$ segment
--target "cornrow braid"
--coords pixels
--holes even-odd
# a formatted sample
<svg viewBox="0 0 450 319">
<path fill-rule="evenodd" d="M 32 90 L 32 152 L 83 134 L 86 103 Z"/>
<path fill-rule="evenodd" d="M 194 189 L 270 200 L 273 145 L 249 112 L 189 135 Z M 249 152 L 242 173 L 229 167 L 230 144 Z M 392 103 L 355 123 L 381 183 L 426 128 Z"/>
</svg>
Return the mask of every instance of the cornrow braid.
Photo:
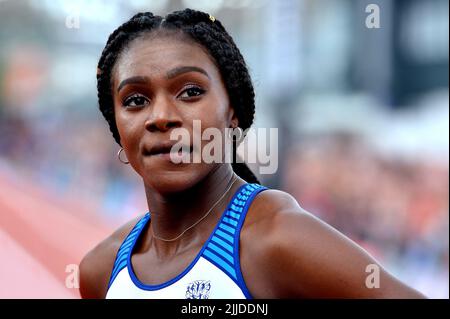
<svg viewBox="0 0 450 319">
<path fill-rule="evenodd" d="M 254 91 L 250 76 L 244 59 L 232 38 L 225 29 L 220 21 L 212 18 L 209 14 L 189 8 L 168 14 L 165 18 L 146 12 L 138 13 L 111 33 L 99 60 L 97 70 L 97 84 L 99 107 L 102 114 L 105 118 L 116 142 L 120 145 L 120 136 L 115 122 L 112 89 L 112 80 L 111 73 L 119 55 L 131 41 L 146 33 L 161 29 L 179 31 L 204 47 L 216 63 L 225 85 L 232 106 L 239 121 L 239 125 L 244 131 L 253 124 L 255 110 Z M 245 163 L 237 163 L 233 161 L 232 166 L 235 173 L 248 182 L 260 183 Z"/>
</svg>

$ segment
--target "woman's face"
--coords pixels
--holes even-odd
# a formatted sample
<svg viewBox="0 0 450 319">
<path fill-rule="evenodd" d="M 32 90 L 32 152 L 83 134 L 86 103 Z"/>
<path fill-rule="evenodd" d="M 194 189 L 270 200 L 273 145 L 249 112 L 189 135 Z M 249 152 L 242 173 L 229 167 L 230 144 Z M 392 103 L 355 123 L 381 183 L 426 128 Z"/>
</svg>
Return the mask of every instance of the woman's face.
<svg viewBox="0 0 450 319">
<path fill-rule="evenodd" d="M 229 104 L 229 99 L 219 71 L 210 57 L 201 46 L 192 42 L 173 37 L 145 35 L 132 41 L 116 62 L 112 74 L 112 85 L 116 123 L 124 150 L 131 165 L 143 179 L 145 184 L 161 193 L 177 192 L 188 188 L 200 181 L 219 164 L 195 163 L 186 163 L 176 164 L 166 155 L 152 153 L 162 146 L 172 145 L 178 141 L 169 139 L 173 130 L 184 129 L 190 136 L 190 147 L 193 143 L 193 120 L 201 120 L 201 133 L 207 128 L 218 128 L 223 132 L 225 128 L 236 125 L 237 121 Z M 200 156 L 203 147 L 209 141 L 202 141 L 200 149 L 194 149 Z"/>
</svg>

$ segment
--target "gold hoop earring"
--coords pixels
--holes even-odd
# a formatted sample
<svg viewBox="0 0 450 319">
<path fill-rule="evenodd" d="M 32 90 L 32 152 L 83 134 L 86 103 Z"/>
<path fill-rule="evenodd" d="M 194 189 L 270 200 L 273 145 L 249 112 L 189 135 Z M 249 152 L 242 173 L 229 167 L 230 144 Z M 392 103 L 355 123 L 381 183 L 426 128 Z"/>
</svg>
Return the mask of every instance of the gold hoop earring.
<svg viewBox="0 0 450 319">
<path fill-rule="evenodd" d="M 120 162 L 124 164 L 129 164 L 129 163 L 128 159 L 127 161 L 123 161 L 121 158 L 121 156 L 120 156 L 122 152 L 124 149 L 122 148 L 118 151 L 117 155 Z"/>
</svg>

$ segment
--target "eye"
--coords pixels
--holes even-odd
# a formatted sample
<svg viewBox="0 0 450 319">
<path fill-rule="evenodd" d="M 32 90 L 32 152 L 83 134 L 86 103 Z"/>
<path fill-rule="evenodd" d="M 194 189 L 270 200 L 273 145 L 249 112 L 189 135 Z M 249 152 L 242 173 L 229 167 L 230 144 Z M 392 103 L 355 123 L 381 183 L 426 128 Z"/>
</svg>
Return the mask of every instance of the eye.
<svg viewBox="0 0 450 319">
<path fill-rule="evenodd" d="M 192 85 L 188 87 L 178 96 L 182 99 L 188 99 L 197 97 L 205 93 L 205 90 L 197 86 L 192 86 Z"/>
<path fill-rule="evenodd" d="M 146 97 L 140 94 L 133 94 L 125 99 L 123 103 L 123 106 L 127 107 L 132 108 L 142 107 L 148 105 L 149 101 Z"/>
</svg>

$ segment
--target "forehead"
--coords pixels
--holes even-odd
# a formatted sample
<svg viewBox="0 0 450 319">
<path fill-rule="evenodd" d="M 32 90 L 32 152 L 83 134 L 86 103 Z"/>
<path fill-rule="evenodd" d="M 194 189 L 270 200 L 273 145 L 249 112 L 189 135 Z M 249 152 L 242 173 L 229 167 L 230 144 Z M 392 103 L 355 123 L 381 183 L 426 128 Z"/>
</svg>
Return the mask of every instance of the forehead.
<svg viewBox="0 0 450 319">
<path fill-rule="evenodd" d="M 178 66 L 196 66 L 204 69 L 212 77 L 220 77 L 219 72 L 213 60 L 203 47 L 191 40 L 177 38 L 169 36 L 162 36 L 150 37 L 145 35 L 133 40 L 121 54 L 115 64 L 112 74 L 115 84 L 129 77 L 139 75 L 144 75 L 151 78 L 165 76 L 166 72 Z"/>
</svg>

